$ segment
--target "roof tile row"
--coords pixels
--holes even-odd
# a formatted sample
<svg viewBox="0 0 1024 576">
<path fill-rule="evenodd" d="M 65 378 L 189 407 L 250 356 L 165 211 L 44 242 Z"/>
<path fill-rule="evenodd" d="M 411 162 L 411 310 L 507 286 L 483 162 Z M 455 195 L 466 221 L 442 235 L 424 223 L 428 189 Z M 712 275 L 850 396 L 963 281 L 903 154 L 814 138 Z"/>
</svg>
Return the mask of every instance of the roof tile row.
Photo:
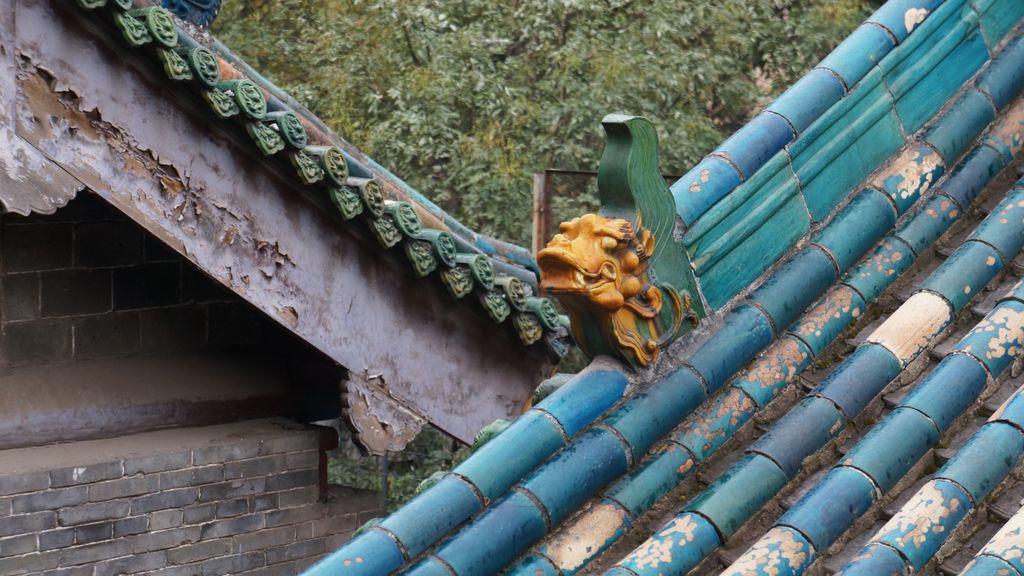
<svg viewBox="0 0 1024 576">
<path fill-rule="evenodd" d="M 407 200 L 386 198 L 377 180 L 363 177 L 371 171 L 315 132 L 312 138 L 305 124 L 289 106 L 190 36 L 166 9 L 152 6 L 135 9 L 131 0 L 76 0 L 79 7 L 92 12 L 113 23 L 129 46 L 146 51 L 160 63 L 169 79 L 185 85 L 204 100 L 217 119 L 234 121 L 247 133 L 260 155 L 269 161 L 282 160 L 290 164 L 296 179 L 318 199 L 332 203 L 343 221 L 361 220 L 372 237 L 386 250 L 400 246 L 415 275 L 423 278 L 435 272 L 453 299 L 463 299 L 475 293 L 484 313 L 497 324 L 509 322 L 526 346 L 543 340 L 549 352 L 559 357 L 568 351 L 567 319 L 560 316 L 549 299 L 534 296 L 535 282 L 532 272 L 522 271 L 523 278 L 496 272 L 490 258 L 447 230 L 426 228 L 417 208 Z"/>
</svg>

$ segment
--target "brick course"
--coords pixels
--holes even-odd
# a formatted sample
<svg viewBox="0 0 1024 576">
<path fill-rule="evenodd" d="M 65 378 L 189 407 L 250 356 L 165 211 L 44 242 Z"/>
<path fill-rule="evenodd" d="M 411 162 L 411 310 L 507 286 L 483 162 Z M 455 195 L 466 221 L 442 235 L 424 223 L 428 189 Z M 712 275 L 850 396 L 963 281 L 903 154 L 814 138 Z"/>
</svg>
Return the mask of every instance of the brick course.
<svg viewBox="0 0 1024 576">
<path fill-rule="evenodd" d="M 0 368 L 5 368 L 142 354 L 257 345 L 263 342 L 263 331 L 268 323 L 260 313 L 197 269 L 91 193 L 83 192 L 52 216 L 0 215 Z"/>
<path fill-rule="evenodd" d="M 320 490 L 320 432 L 269 419 L 200 428 L 186 428 L 33 448 L 29 459 L 23 449 L 0 450 L 0 575 L 95 576 L 121 574 L 295 574 L 344 541 L 365 519 L 379 514 L 376 494 L 332 486 L 330 499 Z M 38 366 L 193 351 L 254 349 L 269 343 L 280 348 L 279 327 L 91 193 L 84 192 L 52 216 L 0 215 L 0 371 L 32 370 Z"/>
<path fill-rule="evenodd" d="M 65 450 L 53 458 L 56 467 L 0 475 L 0 502 L 11 505 L 0 508 L 0 574 L 13 575 L 57 570 L 61 575 L 73 574 L 296 574 L 348 539 L 363 520 L 379 514 L 377 494 L 333 486 L 329 499 L 320 498 L 317 469 L 320 432 L 274 419 L 200 428 L 161 431 L 112 439 L 33 449 L 38 451 Z M 17 450 L 0 451 L 0 470 L 7 469 L 3 459 L 18 459 Z M 81 455 L 81 462 L 65 460 L 66 453 Z"/>
</svg>

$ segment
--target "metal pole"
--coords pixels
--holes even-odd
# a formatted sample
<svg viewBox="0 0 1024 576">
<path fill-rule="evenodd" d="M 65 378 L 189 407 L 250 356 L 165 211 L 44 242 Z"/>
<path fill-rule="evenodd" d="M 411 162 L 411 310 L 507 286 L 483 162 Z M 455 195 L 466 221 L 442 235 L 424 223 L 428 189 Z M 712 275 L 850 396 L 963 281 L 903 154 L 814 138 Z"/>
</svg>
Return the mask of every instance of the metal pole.
<svg viewBox="0 0 1024 576">
<path fill-rule="evenodd" d="M 533 179 L 533 226 L 532 247 L 534 255 L 538 252 L 546 245 L 548 238 L 550 206 L 547 187 L 547 172 L 539 172 L 534 174 Z"/>
<path fill-rule="evenodd" d="M 549 238 L 551 212 L 550 207 L 550 194 L 548 189 L 549 177 L 552 174 L 581 177 L 595 177 L 599 174 L 595 171 L 560 169 L 553 168 L 533 174 L 533 198 L 532 219 L 533 223 L 532 240 L 532 249 L 534 254 L 545 247 Z M 666 181 L 670 185 L 682 176 L 662 174 Z"/>
<path fill-rule="evenodd" d="M 388 476 L 389 454 L 386 450 L 380 460 L 381 482 L 381 507 L 385 514 L 387 513 L 389 500 L 389 480 Z"/>
</svg>

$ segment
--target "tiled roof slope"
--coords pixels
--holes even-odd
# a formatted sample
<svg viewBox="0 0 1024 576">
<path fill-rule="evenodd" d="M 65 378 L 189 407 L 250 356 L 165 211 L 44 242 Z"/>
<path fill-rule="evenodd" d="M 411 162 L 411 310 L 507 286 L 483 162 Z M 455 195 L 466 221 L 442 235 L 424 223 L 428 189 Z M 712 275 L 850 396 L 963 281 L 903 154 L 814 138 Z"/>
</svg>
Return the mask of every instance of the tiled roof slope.
<svg viewBox="0 0 1024 576">
<path fill-rule="evenodd" d="M 868 404 L 952 324 L 957 313 L 998 274 L 1008 256 L 1018 253 L 1024 241 L 1024 190 L 1014 189 L 947 260 L 919 284 L 914 293 L 819 385 L 755 442 L 749 445 L 738 462 L 684 507 L 683 511 L 609 571 L 618 574 L 685 574 L 735 532 L 774 495 L 801 472 L 804 459 L 819 451 L 864 411 Z M 1024 296 L 1024 289 L 1014 290 L 960 342 L 952 353 L 809 493 L 786 512 L 766 535 L 725 573 L 750 575 L 753 568 L 767 574 L 799 574 L 861 515 L 894 485 L 939 438 L 961 411 L 972 404 L 989 376 L 996 377 L 1007 367 L 1024 339 L 1024 310 L 1016 300 Z M 766 551 L 782 547 L 791 548 L 781 556 Z M 993 329 L 1004 335 L 993 339 Z"/>
<path fill-rule="evenodd" d="M 747 548 L 771 526 L 748 520 L 807 479 L 808 465 L 868 423 L 888 383 L 912 381 L 934 345 L 954 326 L 959 313 L 1008 267 L 1024 241 L 1024 186 L 1012 189 L 980 224 L 972 223 L 980 193 L 1024 146 L 1024 42 L 1014 30 L 1024 17 L 1024 4 L 1014 1 L 894 0 L 884 6 L 816 68 L 672 187 L 678 214 L 687 226 L 684 237 L 707 303 L 721 312 L 630 386 L 621 370 L 603 360 L 569 381 L 420 496 L 310 570 L 310 574 L 480 575 L 497 573 L 550 575 L 607 569 L 616 574 L 718 573 L 717 559 Z M 859 509 L 826 506 L 803 527 L 786 524 L 768 532 L 769 550 L 737 573 L 798 573 L 827 552 L 862 512 L 889 502 L 885 492 L 953 426 L 948 421 L 969 408 L 979 392 L 949 400 L 927 396 L 932 405 L 906 404 L 884 427 L 886 450 L 864 448 L 860 461 L 840 464 L 824 491 L 846 491 L 851 478 L 861 486 Z M 904 305 L 759 440 L 743 449 L 761 424 L 777 418 L 796 398 L 799 385 L 851 324 L 873 314 L 896 281 L 929 262 L 938 239 L 963 226 L 971 226 L 945 262 L 927 273 Z M 738 448 L 716 482 L 679 510 L 675 503 L 696 480 L 704 481 L 722 445 Z M 959 349 L 949 364 L 996 381 L 992 361 Z M 1021 325 L 997 331 L 1018 342 Z M 1000 303 L 1000 310 L 1017 307 L 1014 295 Z M 803 559 L 789 564 L 779 547 Z M 1017 355 L 1020 346 L 1006 345 L 1003 355 Z M 981 331 L 963 344 L 978 346 Z M 981 332 L 1003 320 L 992 316 Z M 657 520 L 668 510 L 668 526 Z"/>
<path fill-rule="evenodd" d="M 538 295 L 534 262 L 527 250 L 472 232 L 335 134 L 285 93 L 258 75 L 228 50 L 193 27 L 179 23 L 166 9 L 138 0 L 74 0 L 80 8 L 91 13 L 130 48 L 142 52 L 161 68 L 169 81 L 187 88 L 216 121 L 234 125 L 248 135 L 254 152 L 266 162 L 287 163 L 296 180 L 312 195 L 328 199 L 336 207 L 340 220 L 348 224 L 356 234 L 372 236 L 383 250 L 401 250 L 417 277 L 437 276 L 454 299 L 476 300 L 494 323 L 511 325 L 525 346 L 542 341 L 553 354 L 561 357 L 568 349 L 567 320 L 558 313 L 551 301 Z"/>
<path fill-rule="evenodd" d="M 1020 3 L 1004 0 L 997 2 L 903 0 L 889 2 L 824 59 L 820 64 L 672 186 L 678 213 L 689 229 L 684 237 L 707 301 L 714 309 L 724 305 L 835 211 L 864 180 L 907 142 L 989 59 L 1024 10 Z M 965 134 L 984 125 L 986 111 L 1005 106 L 1004 94 L 990 94 L 983 89 L 976 104 L 961 102 L 965 122 L 978 123 L 935 131 L 924 137 L 932 150 L 920 163 L 936 167 L 935 178 L 956 159 L 960 140 L 949 141 L 953 133 Z M 868 184 L 894 197 L 903 183 L 899 178 L 925 174 L 893 173 Z M 902 214 L 908 204 L 897 198 L 897 211 Z M 982 99 L 990 97 L 995 102 L 985 110 Z"/>
</svg>

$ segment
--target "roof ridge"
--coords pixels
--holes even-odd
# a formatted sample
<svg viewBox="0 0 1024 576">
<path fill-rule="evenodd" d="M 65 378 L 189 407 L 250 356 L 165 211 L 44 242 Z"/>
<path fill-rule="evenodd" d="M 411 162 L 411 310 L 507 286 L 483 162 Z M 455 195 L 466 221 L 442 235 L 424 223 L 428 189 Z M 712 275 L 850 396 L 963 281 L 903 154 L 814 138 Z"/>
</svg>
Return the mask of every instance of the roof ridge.
<svg viewBox="0 0 1024 576">
<path fill-rule="evenodd" d="M 569 352 L 568 321 L 547 298 L 537 295 L 536 264 L 525 249 L 473 233 L 378 165 L 362 163 L 370 160 L 333 132 L 279 88 L 270 83 L 215 41 L 212 51 L 193 36 L 199 29 L 179 21 L 167 10 L 158 6 L 135 7 L 135 0 L 76 0 L 79 8 L 92 13 L 119 31 L 124 43 L 160 64 L 166 77 L 202 99 L 217 118 L 245 130 L 259 156 L 290 167 L 296 183 L 322 203 L 331 203 L 343 222 L 359 221 L 366 227 L 350 228 L 357 235 L 372 236 L 384 250 L 400 247 L 416 276 L 425 277 L 435 273 L 453 298 L 464 299 L 472 293 L 486 315 L 497 324 L 509 324 L 526 346 L 540 342 L 554 358 Z"/>
</svg>

